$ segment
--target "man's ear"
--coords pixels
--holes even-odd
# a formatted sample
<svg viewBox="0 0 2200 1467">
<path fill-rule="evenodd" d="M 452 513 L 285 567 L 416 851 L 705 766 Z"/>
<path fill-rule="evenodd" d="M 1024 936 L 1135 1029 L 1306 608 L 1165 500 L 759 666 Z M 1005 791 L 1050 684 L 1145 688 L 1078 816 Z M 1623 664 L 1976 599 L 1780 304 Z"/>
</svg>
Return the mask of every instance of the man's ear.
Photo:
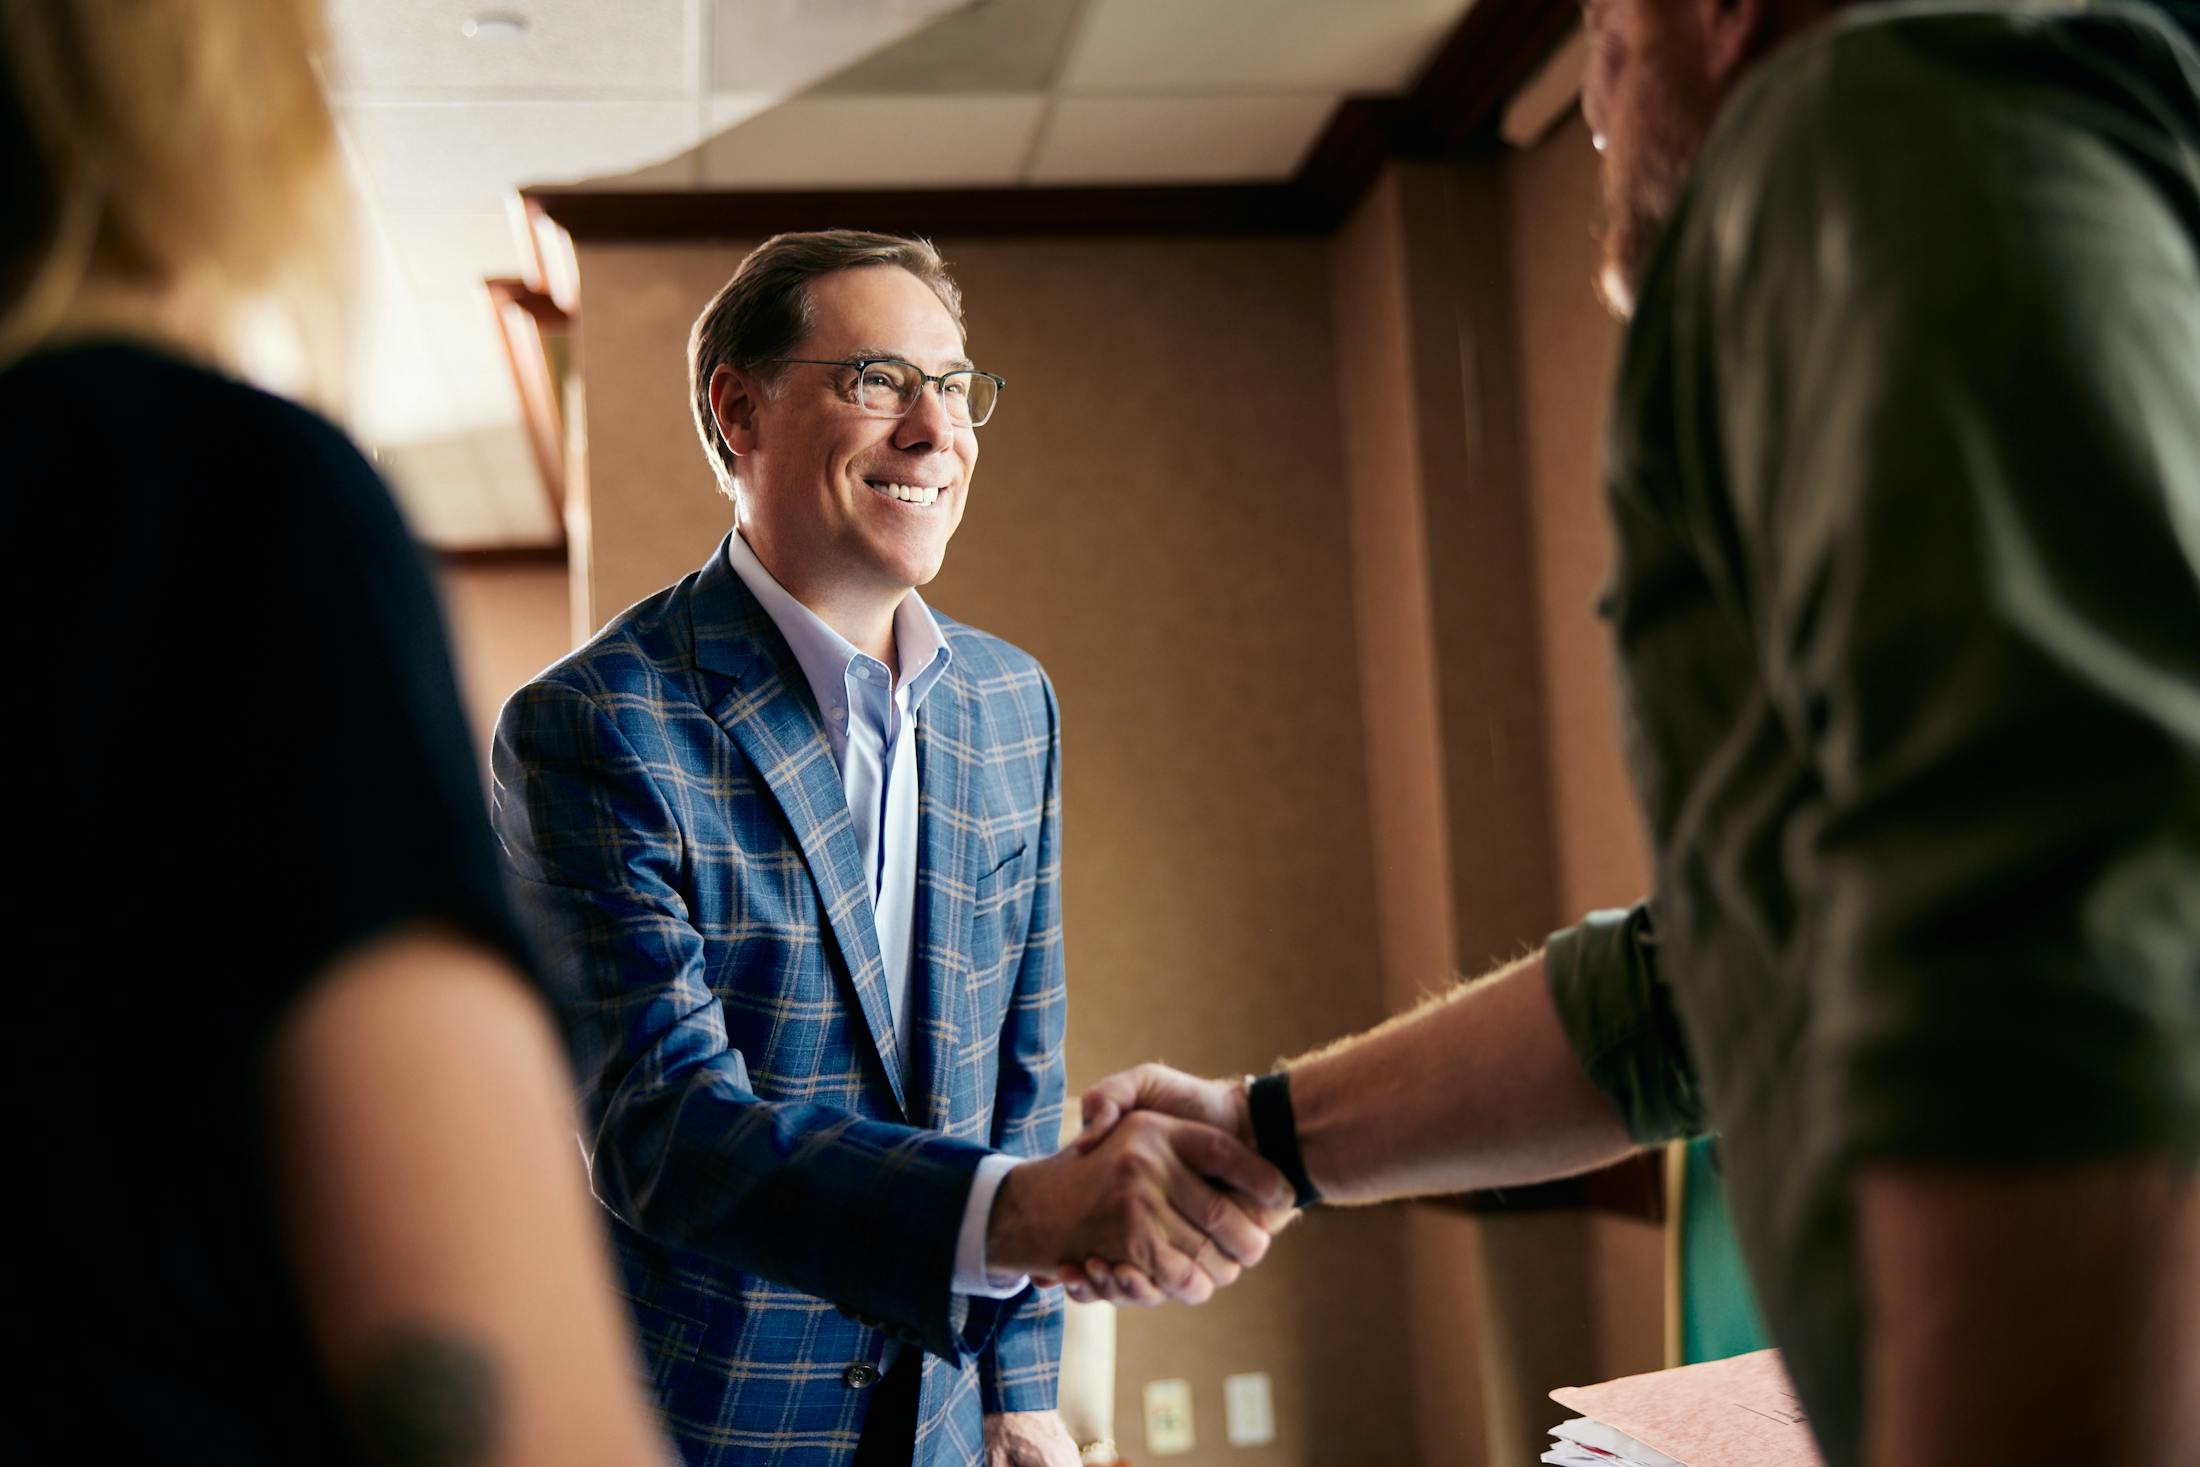
<svg viewBox="0 0 2200 1467">
<path fill-rule="evenodd" d="M 1704 61 L 1706 77 L 1722 93 L 1731 85 L 1739 71 L 1765 48 L 1769 0 L 1695 0 L 1705 40 Z"/>
<path fill-rule="evenodd" d="M 714 369 L 708 388 L 709 401 L 720 436 L 734 455 L 741 456 L 753 450 L 757 440 L 756 411 L 762 399 L 761 383 L 751 374 L 721 364 Z"/>
</svg>

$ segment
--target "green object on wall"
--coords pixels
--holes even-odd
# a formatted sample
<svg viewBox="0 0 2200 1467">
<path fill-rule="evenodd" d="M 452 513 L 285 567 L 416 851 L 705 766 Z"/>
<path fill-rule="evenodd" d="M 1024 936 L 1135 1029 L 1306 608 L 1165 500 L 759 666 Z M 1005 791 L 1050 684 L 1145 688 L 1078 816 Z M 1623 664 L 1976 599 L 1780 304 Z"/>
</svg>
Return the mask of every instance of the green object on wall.
<svg viewBox="0 0 2200 1467">
<path fill-rule="evenodd" d="M 1701 1137 L 1686 1144 L 1682 1192 L 1680 1293 L 1681 1321 L 1681 1363 L 1697 1363 L 1757 1351 L 1770 1345 L 1729 1218 L 1715 1156 L 1715 1138 Z"/>
</svg>

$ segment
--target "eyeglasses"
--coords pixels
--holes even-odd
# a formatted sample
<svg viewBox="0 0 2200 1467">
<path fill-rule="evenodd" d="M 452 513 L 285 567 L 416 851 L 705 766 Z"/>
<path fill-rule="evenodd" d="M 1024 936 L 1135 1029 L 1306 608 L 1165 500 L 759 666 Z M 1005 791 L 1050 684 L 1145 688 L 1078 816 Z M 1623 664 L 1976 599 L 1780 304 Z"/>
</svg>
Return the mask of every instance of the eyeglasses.
<svg viewBox="0 0 2200 1467">
<path fill-rule="evenodd" d="M 775 358 L 772 363 L 836 366 L 852 373 L 844 392 L 849 401 L 868 416 L 903 418 L 913 409 L 927 384 L 937 384 L 949 417 L 959 425 L 980 427 L 990 418 L 1006 380 L 992 373 L 971 369 L 958 369 L 935 375 L 925 373 L 911 362 L 890 358 L 867 358 L 846 360 Z"/>
</svg>

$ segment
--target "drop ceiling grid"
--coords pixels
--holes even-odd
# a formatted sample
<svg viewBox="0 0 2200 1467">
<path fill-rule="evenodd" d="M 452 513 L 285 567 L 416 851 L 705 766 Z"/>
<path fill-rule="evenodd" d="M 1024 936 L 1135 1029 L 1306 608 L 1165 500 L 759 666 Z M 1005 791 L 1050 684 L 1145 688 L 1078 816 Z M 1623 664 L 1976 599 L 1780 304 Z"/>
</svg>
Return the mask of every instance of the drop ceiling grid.
<svg viewBox="0 0 2200 1467">
<path fill-rule="evenodd" d="M 515 186 L 558 180 L 679 187 L 944 187 L 1275 180 L 1293 173 L 1341 95 L 1402 91 L 1471 0 L 615 0 L 331 0 L 338 116 L 373 219 L 375 359 L 388 378 L 368 419 L 389 436 L 393 474 L 424 532 L 440 543 L 507 543 L 549 534 L 479 280 L 518 271 L 519 249 L 501 210 Z M 525 31 L 469 41 L 461 23 L 498 8 L 524 15 Z"/>
</svg>

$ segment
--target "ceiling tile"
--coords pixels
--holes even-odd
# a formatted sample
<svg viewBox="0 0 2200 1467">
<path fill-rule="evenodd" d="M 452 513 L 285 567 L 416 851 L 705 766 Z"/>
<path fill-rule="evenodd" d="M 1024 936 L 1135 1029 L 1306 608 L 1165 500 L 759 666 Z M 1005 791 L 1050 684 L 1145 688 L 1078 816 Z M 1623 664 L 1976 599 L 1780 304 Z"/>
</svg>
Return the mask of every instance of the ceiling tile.
<svg viewBox="0 0 2200 1467">
<path fill-rule="evenodd" d="M 786 96 L 857 62 L 970 2 L 966 0 L 707 0 L 711 5 L 711 91 L 770 91 Z"/>
<path fill-rule="evenodd" d="M 518 277 L 524 272 L 521 248 L 508 215 L 503 212 L 436 213 L 427 214 L 384 211 L 383 229 L 412 300 L 445 303 L 478 296 L 485 278 Z"/>
<path fill-rule="evenodd" d="M 554 542 L 561 532 L 523 428 L 516 422 L 487 426 L 470 435 L 481 471 L 481 482 L 491 500 L 498 528 L 496 544 L 540 544 Z"/>
<path fill-rule="evenodd" d="M 416 537 L 435 547 L 470 548 L 549 542 L 555 530 L 540 488 L 533 490 L 533 507 L 526 502 L 531 477 L 503 483 L 507 476 L 486 462 L 480 439 L 518 432 L 516 428 L 482 430 L 379 446 L 374 454 Z"/>
<path fill-rule="evenodd" d="M 418 103 L 354 102 L 340 108 L 340 121 L 364 168 L 374 202 L 381 208 L 413 212 L 471 212 L 493 207 L 516 185 L 571 180 L 627 171 L 680 152 L 694 144 L 699 132 L 699 102 L 538 102 Z"/>
<path fill-rule="evenodd" d="M 522 428 L 514 421 L 471 425 L 432 435 L 374 443 L 369 447 L 418 537 L 438 547 L 459 548 L 552 543 L 559 530 Z"/>
<path fill-rule="evenodd" d="M 710 186 L 730 188 L 946 187 L 1014 183 L 1046 104 L 1039 96 L 980 96 L 972 97 L 802 97 L 757 115 L 704 144 L 704 172 Z"/>
<path fill-rule="evenodd" d="M 1065 98 L 1054 104 L 1027 179 L 1032 184 L 1087 184 L 1280 179 L 1292 175 L 1339 103 L 1335 96 L 1286 95 L 1273 97 Z"/>
<path fill-rule="evenodd" d="M 784 100 L 779 94 L 766 92 L 712 92 L 705 97 L 704 118 L 707 135 L 714 135 L 751 118 Z"/>
<path fill-rule="evenodd" d="M 330 18 L 335 50 L 335 84 L 339 95 L 479 97 L 495 96 L 674 97 L 698 95 L 701 81 L 699 14 L 703 0 L 496 0 L 332 0 Z M 472 18 L 508 16 L 524 19 L 524 30 L 491 25 L 469 39 L 464 28 Z"/>
<path fill-rule="evenodd" d="M 443 385 L 450 420 L 462 428 L 519 418 L 517 393 L 487 290 L 477 290 L 472 300 L 447 304 L 424 304 L 411 307 L 417 341 L 428 354 Z"/>
<path fill-rule="evenodd" d="M 1029 93 L 1049 90 L 1061 65 L 1081 0 L 993 0 L 962 9 L 817 83 L 813 92 L 896 95 L 918 93 Z"/>
<path fill-rule="evenodd" d="M 517 397 L 485 290 L 475 300 L 445 304 L 388 302 L 354 313 L 354 380 L 346 417 L 361 438 L 380 445 L 417 438 L 440 436 L 463 428 L 518 417 Z"/>
<path fill-rule="evenodd" d="M 1385 93 L 1403 90 L 1464 12 L 1471 0 L 1241 0 L 1088 0 L 1060 85 L 1067 93 L 1214 93 L 1236 91 L 1315 91 Z"/>
</svg>

